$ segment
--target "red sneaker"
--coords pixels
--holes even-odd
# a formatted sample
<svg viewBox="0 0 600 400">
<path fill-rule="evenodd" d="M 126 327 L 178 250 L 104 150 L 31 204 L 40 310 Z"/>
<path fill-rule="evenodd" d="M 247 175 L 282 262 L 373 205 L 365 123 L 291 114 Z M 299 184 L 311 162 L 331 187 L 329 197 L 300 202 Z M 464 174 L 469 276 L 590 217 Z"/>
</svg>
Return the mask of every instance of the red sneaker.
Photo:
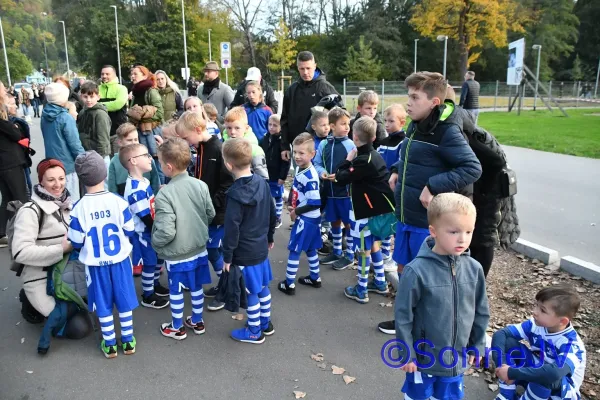
<svg viewBox="0 0 600 400">
<path fill-rule="evenodd" d="M 141 265 L 137 265 L 133 266 L 133 276 L 138 277 L 142 275 L 142 270 L 143 266 Z"/>
</svg>

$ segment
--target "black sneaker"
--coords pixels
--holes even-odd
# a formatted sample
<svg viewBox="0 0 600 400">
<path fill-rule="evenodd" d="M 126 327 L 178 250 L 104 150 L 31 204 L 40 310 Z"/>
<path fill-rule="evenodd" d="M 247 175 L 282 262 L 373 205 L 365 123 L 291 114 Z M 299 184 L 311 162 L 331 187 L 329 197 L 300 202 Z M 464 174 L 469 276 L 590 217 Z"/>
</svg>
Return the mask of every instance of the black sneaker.
<svg viewBox="0 0 600 400">
<path fill-rule="evenodd" d="M 288 295 L 295 295 L 295 286 L 288 286 L 286 280 L 279 282 L 278 288 L 280 291 Z"/>
<path fill-rule="evenodd" d="M 269 321 L 268 326 L 267 328 L 262 330 L 262 332 L 265 336 L 269 336 L 274 334 L 275 333 L 273 325 L 271 321 Z"/>
<path fill-rule="evenodd" d="M 165 308 L 169 305 L 169 301 L 160 297 L 155 293 L 151 294 L 151 295 L 146 297 L 142 296 L 142 303 L 141 301 L 142 306 L 150 308 L 159 309 Z"/>
<path fill-rule="evenodd" d="M 310 276 L 299 277 L 298 283 L 316 288 L 320 288 L 322 285 L 321 279 L 319 277 L 317 280 L 313 280 Z"/>
<path fill-rule="evenodd" d="M 388 321 L 382 322 L 378 324 L 378 329 L 383 333 L 390 335 L 396 335 L 395 322 L 393 319 L 392 321 Z"/>
<path fill-rule="evenodd" d="M 334 253 L 330 253 L 330 254 L 318 260 L 321 262 L 319 263 L 324 265 L 328 265 L 332 264 L 341 259 L 341 256 L 335 255 Z"/>
<path fill-rule="evenodd" d="M 345 270 L 346 269 L 354 264 L 354 260 L 349 259 L 344 256 L 333 263 L 332 268 L 337 271 Z"/>
<path fill-rule="evenodd" d="M 277 218 L 275 228 L 276 229 L 280 228 L 282 225 L 282 220 L 281 218 Z"/>
<path fill-rule="evenodd" d="M 318 250 L 318 254 L 324 256 L 330 255 L 333 249 L 333 248 L 332 244 L 328 241 L 323 241 L 323 246 Z"/>
<path fill-rule="evenodd" d="M 213 286 L 215 287 L 212 287 L 206 291 L 204 292 L 204 296 L 207 297 L 215 297 L 219 291 L 218 286 Z"/>
<path fill-rule="evenodd" d="M 169 289 L 163 286 L 159 283 L 156 283 L 154 287 L 154 293 L 158 296 L 162 297 L 166 297 L 169 296 L 170 292 Z"/>
<path fill-rule="evenodd" d="M 224 302 L 221 302 L 216 299 L 214 299 L 207 305 L 207 309 L 210 311 L 216 311 L 220 310 L 224 308 L 225 304 Z"/>
</svg>

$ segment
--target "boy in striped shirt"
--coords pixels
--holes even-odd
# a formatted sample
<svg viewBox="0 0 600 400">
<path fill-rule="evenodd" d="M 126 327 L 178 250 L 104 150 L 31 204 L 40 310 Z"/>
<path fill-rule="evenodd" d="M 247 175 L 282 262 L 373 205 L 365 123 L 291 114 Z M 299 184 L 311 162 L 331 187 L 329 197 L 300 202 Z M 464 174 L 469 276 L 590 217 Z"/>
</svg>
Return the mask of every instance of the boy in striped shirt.
<svg viewBox="0 0 600 400">
<path fill-rule="evenodd" d="M 122 147 L 119 152 L 119 161 L 129 173 L 125 186 L 124 196 L 127 201 L 134 220 L 135 235 L 130 239 L 133 247 L 132 260 L 134 265 L 142 265 L 142 287 L 143 291 L 141 304 L 147 308 L 161 309 L 169 306 L 169 301 L 162 297 L 169 296 L 169 290 L 161 285 L 159 281 L 161 267 L 158 264 L 157 255 L 151 245 L 151 234 L 154 218 L 154 195 L 149 181 L 142 174 L 152 171 L 152 158 L 145 146 L 138 143 Z"/>
</svg>

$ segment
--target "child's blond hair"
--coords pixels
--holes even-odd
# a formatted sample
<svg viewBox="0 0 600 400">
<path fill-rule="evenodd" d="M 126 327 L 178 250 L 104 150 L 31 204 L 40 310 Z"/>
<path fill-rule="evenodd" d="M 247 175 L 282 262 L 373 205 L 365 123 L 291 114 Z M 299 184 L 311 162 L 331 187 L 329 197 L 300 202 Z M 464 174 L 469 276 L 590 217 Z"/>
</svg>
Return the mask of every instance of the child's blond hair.
<svg viewBox="0 0 600 400">
<path fill-rule="evenodd" d="M 292 144 L 294 147 L 303 145 L 309 143 L 312 145 L 310 146 L 314 151 L 314 140 L 313 136 L 309 133 L 308 132 L 304 132 L 300 134 L 294 139 Z"/>
<path fill-rule="evenodd" d="M 372 90 L 365 90 L 360 93 L 358 97 L 358 106 L 362 106 L 366 103 L 377 105 L 379 104 L 379 100 L 378 96 L 376 92 Z"/>
<path fill-rule="evenodd" d="M 129 162 L 133 155 L 138 151 L 143 148 L 144 150 L 148 151 L 145 145 L 139 143 L 135 143 L 124 146 L 120 148 L 118 154 L 119 160 L 122 166 L 129 171 L 131 166 Z"/>
<path fill-rule="evenodd" d="M 167 140 L 158 148 L 158 152 L 164 163 L 171 164 L 174 169 L 178 171 L 185 171 L 190 164 L 191 158 L 189 146 L 186 141 L 180 138 L 172 138 Z"/>
<path fill-rule="evenodd" d="M 465 196 L 455 193 L 443 193 L 435 196 L 428 206 L 427 213 L 428 221 L 431 226 L 436 223 L 443 215 L 451 213 L 459 214 L 461 215 L 476 216 L 476 209 L 471 200 Z"/>
<path fill-rule="evenodd" d="M 247 125 L 248 124 L 248 120 L 246 112 L 244 108 L 240 106 L 236 106 L 238 107 L 234 107 L 227 112 L 224 117 L 224 122 L 235 122 L 240 121 L 245 124 Z"/>
<path fill-rule="evenodd" d="M 401 119 L 406 119 L 407 114 L 402 104 L 396 103 L 387 107 L 384 111 L 384 118 L 392 114 L 399 117 Z"/>
<path fill-rule="evenodd" d="M 251 166 L 252 160 L 252 145 L 247 139 L 241 138 L 233 138 L 235 139 L 230 139 L 224 142 L 222 150 L 224 159 L 227 162 L 237 169 L 243 169 Z"/>
<path fill-rule="evenodd" d="M 377 122 L 373 119 L 369 117 L 361 117 L 355 121 L 353 128 L 353 134 L 360 142 L 365 144 L 373 142 L 376 136 L 377 126 Z"/>
<path fill-rule="evenodd" d="M 280 120 L 280 116 L 277 114 L 273 114 L 269 117 L 269 121 L 274 121 L 278 123 L 279 124 L 281 124 Z"/>
<path fill-rule="evenodd" d="M 182 133 L 186 131 L 194 131 L 199 128 L 202 131 L 206 130 L 206 121 L 199 111 L 185 111 L 181 116 L 177 122 L 175 127 L 177 135 L 181 136 Z"/>
<path fill-rule="evenodd" d="M 125 139 L 131 132 L 136 131 L 137 133 L 137 129 L 136 126 L 130 123 L 123 123 L 117 128 L 116 133 L 118 139 L 121 140 Z"/>
<path fill-rule="evenodd" d="M 217 119 L 218 115 L 218 111 L 216 107 L 211 103 L 204 103 L 202 106 L 207 116 L 210 120 L 213 120 Z"/>
</svg>

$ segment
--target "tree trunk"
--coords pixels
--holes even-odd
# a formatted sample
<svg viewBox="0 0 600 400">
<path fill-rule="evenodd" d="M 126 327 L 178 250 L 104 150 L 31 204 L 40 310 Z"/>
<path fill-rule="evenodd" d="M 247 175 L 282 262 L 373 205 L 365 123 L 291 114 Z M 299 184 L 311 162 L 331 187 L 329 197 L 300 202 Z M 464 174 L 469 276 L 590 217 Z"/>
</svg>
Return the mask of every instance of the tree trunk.
<svg viewBox="0 0 600 400">
<path fill-rule="evenodd" d="M 250 27 L 248 27 L 245 32 L 246 37 L 248 44 L 250 52 L 251 59 L 252 65 L 256 67 L 256 59 L 254 46 L 252 37 L 252 33 L 250 31 Z"/>
<path fill-rule="evenodd" d="M 459 16 L 458 32 L 459 50 L 459 69 L 462 77 L 466 74 L 468 66 L 468 36 L 466 32 L 466 25 L 468 22 L 468 10 L 470 6 L 469 0 L 465 0 Z"/>
</svg>

